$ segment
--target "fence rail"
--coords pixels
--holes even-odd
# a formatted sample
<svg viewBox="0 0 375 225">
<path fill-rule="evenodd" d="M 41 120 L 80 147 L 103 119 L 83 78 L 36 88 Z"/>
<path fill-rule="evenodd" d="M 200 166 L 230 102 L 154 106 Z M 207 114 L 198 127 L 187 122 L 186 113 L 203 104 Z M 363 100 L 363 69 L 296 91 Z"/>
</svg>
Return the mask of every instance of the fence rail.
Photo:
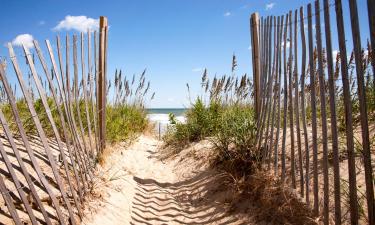
<svg viewBox="0 0 375 225">
<path fill-rule="evenodd" d="M 336 0 L 332 3 L 326 0 L 322 4 L 317 0 L 314 5 L 308 4 L 307 9 L 301 8 L 281 16 L 270 16 L 259 18 L 257 13 L 252 14 L 250 21 L 256 108 L 258 122 L 257 147 L 263 152 L 265 169 L 273 169 L 276 175 L 281 175 L 281 180 L 286 184 L 290 184 L 312 208 L 316 215 L 321 215 L 324 224 L 340 224 L 344 223 L 359 224 L 375 224 L 373 162 L 375 142 L 373 97 L 375 84 L 374 25 L 375 18 L 374 1 L 367 0 L 368 16 L 368 27 L 360 27 L 356 0 L 348 0 L 349 19 L 344 17 L 342 0 Z M 362 48 L 364 30 L 370 28 L 366 49 Z M 353 49 L 351 56 L 347 57 L 347 51 Z M 344 37 L 349 31 L 352 36 Z M 338 50 L 334 51 L 332 46 L 337 46 Z"/>
<path fill-rule="evenodd" d="M 80 38 L 74 34 L 72 40 L 66 35 L 65 52 L 62 48 L 61 39 L 57 37 L 55 46 L 47 39 L 44 48 L 35 39 L 33 49 L 23 45 L 21 54 L 17 54 L 11 43 L 8 44 L 9 56 L 17 82 L 12 88 L 12 73 L 5 63 L 0 64 L 1 93 L 3 101 L 0 110 L 0 123 L 2 127 L 0 141 L 0 155 L 4 163 L 0 166 L 2 170 L 0 177 L 0 191 L 3 198 L 0 203 L 6 205 L 8 211 L 2 211 L 0 218 L 11 218 L 17 225 L 25 222 L 33 224 L 46 223 L 77 224 L 77 218 L 82 216 L 83 203 L 92 186 L 97 158 L 105 146 L 105 113 L 106 83 L 106 49 L 108 26 L 105 18 L 101 17 L 99 36 L 95 31 L 93 42 L 90 30 L 85 34 L 81 33 Z M 24 75 L 26 70 L 29 72 L 27 81 Z M 16 93 L 18 87 L 21 93 Z M 22 63 L 24 58 L 27 63 Z M 91 56 L 94 49 L 94 57 Z"/>
</svg>

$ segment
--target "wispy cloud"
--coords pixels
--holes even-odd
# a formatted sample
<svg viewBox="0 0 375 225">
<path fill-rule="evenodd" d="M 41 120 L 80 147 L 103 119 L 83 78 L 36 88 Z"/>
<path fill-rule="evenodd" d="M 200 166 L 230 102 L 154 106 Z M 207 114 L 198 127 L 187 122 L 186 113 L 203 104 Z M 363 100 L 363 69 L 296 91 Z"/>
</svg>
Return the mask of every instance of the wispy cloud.
<svg viewBox="0 0 375 225">
<path fill-rule="evenodd" d="M 17 36 L 15 37 L 17 38 L 13 39 L 12 44 L 16 46 L 20 46 L 24 45 L 27 48 L 31 48 L 35 45 L 33 45 L 33 41 L 34 39 L 32 35 L 28 34 L 21 34 Z"/>
<path fill-rule="evenodd" d="M 202 72 L 203 70 L 203 68 L 194 68 L 193 67 L 192 72 Z"/>
<path fill-rule="evenodd" d="M 229 12 L 225 12 L 224 15 L 226 17 L 228 17 L 232 15 L 231 12 L 227 11 Z"/>
<path fill-rule="evenodd" d="M 60 21 L 57 26 L 56 26 L 52 29 L 56 31 L 65 30 L 75 30 L 81 32 L 86 32 L 89 30 L 97 30 L 99 26 L 99 19 L 90 18 L 86 16 L 75 16 L 67 15 L 64 20 Z"/>
<path fill-rule="evenodd" d="M 47 23 L 43 20 L 42 20 L 38 22 L 38 25 L 41 26 L 45 25 Z"/>
<path fill-rule="evenodd" d="M 248 4 L 241 6 L 240 9 L 248 9 L 250 5 Z"/>
<path fill-rule="evenodd" d="M 273 3 L 270 3 L 266 4 L 266 8 L 264 9 L 269 10 L 270 10 L 274 8 L 275 4 L 276 3 L 271 2 Z"/>
</svg>

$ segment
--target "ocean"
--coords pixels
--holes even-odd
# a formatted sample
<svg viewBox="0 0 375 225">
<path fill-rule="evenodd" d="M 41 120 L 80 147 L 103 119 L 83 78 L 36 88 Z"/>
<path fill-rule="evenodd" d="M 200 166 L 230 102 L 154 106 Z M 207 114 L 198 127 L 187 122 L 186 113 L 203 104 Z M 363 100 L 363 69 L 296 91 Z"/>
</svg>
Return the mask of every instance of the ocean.
<svg viewBox="0 0 375 225">
<path fill-rule="evenodd" d="M 161 136 L 165 133 L 170 125 L 169 118 L 169 114 L 171 113 L 175 115 L 175 119 L 179 122 L 184 124 L 186 120 L 185 113 L 188 110 L 185 108 L 148 108 L 147 110 L 146 108 L 147 114 L 147 118 L 148 118 L 150 122 L 155 124 L 155 131 Z"/>
<path fill-rule="evenodd" d="M 185 108 L 148 108 L 147 110 L 146 108 L 147 114 L 167 114 L 172 113 L 176 116 L 180 116 L 184 114 L 185 113 L 187 109 Z"/>
</svg>

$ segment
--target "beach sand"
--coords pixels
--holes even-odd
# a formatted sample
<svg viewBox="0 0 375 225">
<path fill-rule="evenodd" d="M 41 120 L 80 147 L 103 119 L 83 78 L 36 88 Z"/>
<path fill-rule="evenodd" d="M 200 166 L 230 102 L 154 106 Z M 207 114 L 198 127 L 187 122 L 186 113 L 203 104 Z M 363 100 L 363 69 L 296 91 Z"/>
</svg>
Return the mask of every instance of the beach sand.
<svg viewBox="0 0 375 225">
<path fill-rule="evenodd" d="M 99 168 L 99 176 L 96 182 L 92 199 L 88 202 L 82 224 L 194 224 L 254 224 L 247 211 L 236 210 L 228 214 L 230 206 L 230 197 L 234 194 L 224 186 L 231 180 L 226 175 L 208 168 L 208 160 L 212 148 L 207 140 L 193 145 L 176 155 L 172 155 L 162 147 L 162 143 L 154 137 L 149 135 L 141 135 L 130 147 L 114 146 L 103 167 Z"/>
</svg>

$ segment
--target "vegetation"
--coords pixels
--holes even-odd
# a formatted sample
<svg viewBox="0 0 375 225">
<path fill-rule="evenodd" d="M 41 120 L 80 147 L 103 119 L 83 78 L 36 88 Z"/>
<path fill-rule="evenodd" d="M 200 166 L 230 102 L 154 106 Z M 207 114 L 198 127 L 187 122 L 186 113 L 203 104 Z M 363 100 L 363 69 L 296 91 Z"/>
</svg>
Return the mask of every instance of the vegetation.
<svg viewBox="0 0 375 225">
<path fill-rule="evenodd" d="M 374 122 L 375 104 L 375 85 L 374 76 L 372 73 L 372 68 L 371 61 L 372 53 L 370 44 L 368 43 L 367 47 L 362 52 L 362 59 L 364 72 L 366 96 L 367 100 L 367 107 L 369 115 L 368 118 L 370 122 Z M 338 51 L 334 59 L 335 60 L 334 71 L 334 79 L 336 91 L 336 104 L 338 128 L 341 135 L 345 135 L 345 118 L 343 89 L 341 77 L 341 55 Z M 353 124 L 357 129 L 360 125 L 360 119 L 358 91 L 356 75 L 356 69 L 354 53 L 353 50 L 348 58 L 348 69 L 350 92 L 352 106 Z M 321 101 L 318 79 L 318 53 L 315 47 L 313 57 L 316 92 L 316 104 L 319 105 Z M 311 121 L 312 117 L 311 100 L 311 89 L 310 85 L 306 85 L 305 88 L 306 116 L 308 121 Z M 328 81 L 326 81 L 325 93 L 327 93 L 326 98 L 327 106 L 329 103 L 329 98 Z M 323 70 L 327 70 L 327 63 L 326 54 L 322 54 L 323 60 Z M 310 70 L 309 66 L 306 70 L 306 80 L 308 84 L 310 81 Z M 321 117 L 320 107 L 317 107 L 317 117 Z M 328 106 L 327 111 L 328 116 L 330 108 Z"/>
<path fill-rule="evenodd" d="M 23 127 L 28 135 L 37 135 L 37 130 L 34 124 L 33 119 L 27 105 L 26 100 L 22 98 L 22 99 L 17 100 L 16 105 L 20 115 L 20 118 L 23 124 Z M 34 102 L 34 107 L 43 128 L 48 138 L 53 136 L 53 130 L 50 122 L 49 121 L 42 102 L 41 99 L 36 99 Z M 13 116 L 11 107 L 9 103 L 6 103 L 2 105 L 1 109 L 5 117 L 9 124 L 11 130 L 18 134 L 17 125 Z M 52 98 L 48 98 L 47 101 L 50 108 L 52 116 L 56 124 L 56 126 L 60 133 L 62 133 L 62 129 L 59 115 L 57 111 L 56 105 Z"/>
<path fill-rule="evenodd" d="M 190 143 L 198 141 L 207 138 L 211 140 L 215 147 L 217 155 L 215 164 L 220 165 L 234 173 L 239 172 L 243 172 L 247 173 L 259 166 L 261 156 L 259 151 L 255 147 L 256 123 L 254 117 L 254 111 L 252 103 L 249 99 L 252 94 L 252 83 L 246 74 L 238 78 L 235 74 L 235 70 L 237 65 L 235 56 L 233 56 L 232 65 L 232 76 L 215 77 L 210 83 L 206 69 L 202 76 L 202 88 L 204 95 L 199 97 L 192 103 L 191 107 L 186 113 L 186 123 L 179 123 L 173 120 L 173 116 L 170 116 L 171 123 L 176 125 L 169 129 L 163 139 L 167 145 L 172 146 L 178 150 Z M 189 85 L 187 85 L 189 92 Z"/>
<path fill-rule="evenodd" d="M 147 124 L 146 113 L 143 108 L 135 107 L 136 106 L 120 105 L 114 106 L 108 105 L 106 111 L 107 116 L 106 118 L 107 140 L 111 142 L 115 142 L 124 141 L 136 134 L 140 133 L 146 128 Z"/>
<path fill-rule="evenodd" d="M 146 113 L 144 109 L 144 102 L 150 87 L 150 81 L 145 86 L 145 70 L 141 75 L 137 83 L 135 74 L 131 82 L 129 82 L 126 77 L 122 80 L 121 73 L 116 71 L 113 96 L 117 96 L 113 100 L 107 103 L 106 110 L 107 117 L 106 118 L 107 140 L 110 142 L 115 142 L 124 141 L 138 133 L 142 132 L 146 128 L 147 124 Z M 77 102 L 72 96 L 71 104 L 73 116 L 78 127 L 81 123 L 86 136 L 88 133 L 88 123 L 86 111 L 86 106 L 82 90 L 82 82 L 78 92 Z M 16 103 L 24 129 L 28 135 L 37 135 L 37 130 L 34 123 L 26 102 L 25 98 L 19 98 Z M 35 109 L 44 131 L 48 137 L 54 137 L 53 129 L 47 115 L 41 99 L 35 97 L 34 90 L 31 89 Z M 48 95 L 47 99 L 51 112 L 54 121 L 61 137 L 64 138 L 61 122 L 56 103 L 45 85 L 44 87 Z M 5 97 L 1 109 L 13 132 L 17 133 L 18 131 L 12 112 L 11 107 Z M 90 124 L 92 131 L 94 131 L 94 117 L 93 113 L 96 109 L 91 100 L 88 100 L 87 107 L 87 111 L 89 112 Z M 111 90 L 111 81 L 109 81 L 107 96 Z M 65 121 L 69 121 L 67 116 L 64 112 L 64 116 Z M 64 111 L 64 104 L 59 103 L 62 110 Z M 6 96 L 4 92 L 1 96 Z"/>
<path fill-rule="evenodd" d="M 143 71 L 138 79 L 134 74 L 131 80 L 128 80 L 127 77 L 122 78 L 122 71 L 115 72 L 112 102 L 107 105 L 106 118 L 107 140 L 113 142 L 124 141 L 138 133 L 142 132 L 146 128 L 148 123 L 144 107 L 147 95 L 150 90 L 150 81 L 146 82 L 146 70 Z M 109 81 L 107 89 L 107 99 L 109 99 L 108 95 L 111 89 L 111 81 Z M 155 97 L 155 93 L 152 93 L 151 100 Z"/>
<path fill-rule="evenodd" d="M 175 146 L 177 149 L 190 143 L 209 137 L 215 145 L 218 151 L 218 157 L 223 161 L 239 157 L 258 161 L 262 157 L 260 153 L 254 150 L 255 140 L 256 126 L 254 122 L 254 114 L 251 101 L 252 91 L 252 84 L 246 74 L 238 79 L 234 72 L 237 65 L 233 56 L 232 69 L 232 76 L 223 76 L 219 78 L 215 76 L 211 83 L 208 79 L 207 74 L 207 70 L 205 70 L 202 76 L 202 89 L 204 94 L 196 99 L 192 104 L 190 109 L 186 114 L 186 124 L 172 122 L 177 124 L 169 130 L 164 138 L 165 142 L 169 145 Z M 365 75 L 365 86 L 370 124 L 374 122 L 375 102 L 375 83 L 373 78 L 371 60 L 372 54 L 370 44 L 362 52 L 362 58 Z M 337 118 L 340 139 L 345 139 L 345 132 L 346 128 L 344 107 L 343 92 L 340 69 L 340 53 L 337 53 L 335 60 L 334 76 L 336 87 L 337 98 L 336 96 Z M 353 51 L 348 59 L 351 94 L 352 101 L 353 129 L 360 131 L 359 103 L 357 86 L 355 76 L 355 67 L 354 54 Z M 305 85 L 305 98 L 307 122 L 311 123 L 311 85 Z M 316 104 L 319 105 L 321 101 L 319 92 L 317 68 L 317 52 L 315 48 L 313 60 L 316 86 Z M 340 141 L 340 160 L 344 160 L 347 158 L 345 148 L 345 141 Z M 359 140 L 355 139 L 357 156 L 361 156 L 361 144 Z M 309 84 L 310 69 L 306 68 L 306 73 L 307 77 L 306 80 Z M 375 138 L 371 132 L 371 146 L 375 146 Z M 329 150 L 329 160 L 331 163 L 333 155 L 330 147 Z M 317 107 L 317 117 L 320 118 L 320 107 Z M 323 67 L 326 71 L 326 58 L 322 58 L 324 63 Z M 330 103 L 328 93 L 326 99 L 327 105 Z M 328 106 L 327 110 L 327 116 L 330 112 Z M 328 85 L 326 85 L 326 94 L 328 91 Z M 281 114 L 284 114 L 282 107 Z M 322 121 L 318 119 L 318 124 Z M 289 113 L 287 117 L 289 121 Z M 187 85 L 189 92 L 189 85 Z"/>
<path fill-rule="evenodd" d="M 173 115 L 170 116 L 170 123 L 176 125 L 167 131 L 167 135 L 164 136 L 164 141 L 169 145 L 184 146 L 191 142 L 199 141 L 206 137 L 213 135 L 217 130 L 218 122 L 218 118 L 219 114 L 223 109 L 220 105 L 214 102 L 210 103 L 210 104 L 207 108 L 199 97 L 196 101 L 192 106 L 193 107 L 186 112 L 186 116 L 187 120 L 186 123 L 180 123 L 175 120 Z"/>
</svg>

